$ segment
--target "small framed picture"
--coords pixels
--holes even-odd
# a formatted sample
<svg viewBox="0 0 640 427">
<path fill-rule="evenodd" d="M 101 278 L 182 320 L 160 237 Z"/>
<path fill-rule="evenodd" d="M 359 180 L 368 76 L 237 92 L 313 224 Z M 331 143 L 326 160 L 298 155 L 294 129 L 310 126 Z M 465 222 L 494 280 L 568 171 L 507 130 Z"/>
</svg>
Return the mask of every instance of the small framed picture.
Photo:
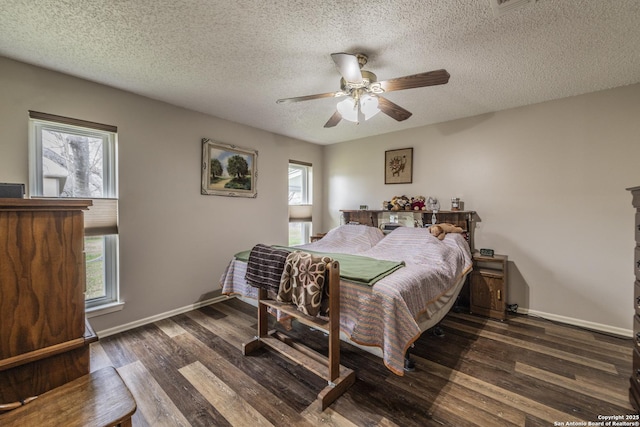
<svg viewBox="0 0 640 427">
<path fill-rule="evenodd" d="M 215 142 L 203 137 L 202 142 L 202 181 L 201 194 L 206 195 L 214 195 L 238 197 L 257 197 L 257 151 L 232 145 Z"/>
<path fill-rule="evenodd" d="M 359 209 L 362 210 L 368 210 L 368 205 L 360 205 Z"/>
<path fill-rule="evenodd" d="M 412 183 L 412 166 L 413 148 L 406 148 L 402 149 L 391 150 L 385 151 L 385 184 L 395 184 Z"/>
</svg>

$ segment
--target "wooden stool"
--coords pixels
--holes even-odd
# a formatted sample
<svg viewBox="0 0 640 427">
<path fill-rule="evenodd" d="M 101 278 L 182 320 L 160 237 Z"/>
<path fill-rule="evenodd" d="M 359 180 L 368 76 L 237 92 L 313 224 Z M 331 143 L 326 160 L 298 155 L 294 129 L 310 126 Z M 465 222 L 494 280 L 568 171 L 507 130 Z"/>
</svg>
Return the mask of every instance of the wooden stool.
<svg viewBox="0 0 640 427">
<path fill-rule="evenodd" d="M 117 372 L 113 367 L 107 367 L 91 373 L 47 392 L 28 404 L 4 414 L 0 415 L 0 425 L 4 427 L 13 426 L 31 426 L 46 427 L 50 426 L 107 427 L 119 426 L 126 427 L 132 427 L 131 417 L 136 410 L 136 403 L 129 390 Z"/>
</svg>

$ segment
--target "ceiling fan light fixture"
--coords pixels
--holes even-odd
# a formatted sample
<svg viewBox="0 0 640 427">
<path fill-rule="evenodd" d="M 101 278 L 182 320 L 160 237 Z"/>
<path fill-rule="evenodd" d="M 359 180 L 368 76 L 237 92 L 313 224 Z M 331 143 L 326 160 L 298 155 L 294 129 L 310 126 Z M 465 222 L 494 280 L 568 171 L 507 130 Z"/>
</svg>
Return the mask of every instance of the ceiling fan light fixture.
<svg viewBox="0 0 640 427">
<path fill-rule="evenodd" d="M 337 103 L 337 110 L 341 115 L 343 119 L 353 122 L 358 122 L 358 115 L 357 106 L 353 97 L 348 97 L 343 100 Z"/>
<path fill-rule="evenodd" d="M 356 102 L 355 98 L 351 97 L 346 98 L 337 104 L 337 111 L 341 114 L 342 119 L 353 122 L 358 123 L 360 122 L 363 116 L 366 121 L 380 112 L 378 105 L 378 101 L 377 97 L 366 95 L 360 97 L 358 102 Z"/>
<path fill-rule="evenodd" d="M 366 121 L 380 112 L 380 110 L 378 107 L 378 98 L 370 95 L 365 95 L 360 98 L 360 108 L 365 117 Z"/>
</svg>

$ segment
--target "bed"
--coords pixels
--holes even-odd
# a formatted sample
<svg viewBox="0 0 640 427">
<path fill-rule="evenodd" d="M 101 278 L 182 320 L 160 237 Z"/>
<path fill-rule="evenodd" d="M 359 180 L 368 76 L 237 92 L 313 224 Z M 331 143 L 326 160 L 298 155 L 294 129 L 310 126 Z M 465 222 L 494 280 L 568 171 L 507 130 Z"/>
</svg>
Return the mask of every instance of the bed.
<svg viewBox="0 0 640 427">
<path fill-rule="evenodd" d="M 430 234 L 428 228 L 399 227 L 385 236 L 378 228 L 361 225 L 346 224 L 333 229 L 319 241 L 294 248 L 305 251 L 332 254 L 338 259 L 340 253 L 375 259 L 403 262 L 403 267 L 380 279 L 370 286 L 357 283 L 341 277 L 339 287 L 339 330 L 342 339 L 381 357 L 386 367 L 396 375 L 404 375 L 405 355 L 409 347 L 424 331 L 437 324 L 453 305 L 472 266 L 472 258 L 468 243 L 463 234 L 455 233 L 447 234 L 444 240 L 439 240 Z M 235 257 L 228 265 L 220 280 L 223 294 L 258 299 L 259 290 L 249 285 L 245 279 L 247 264 L 241 257 Z"/>
</svg>

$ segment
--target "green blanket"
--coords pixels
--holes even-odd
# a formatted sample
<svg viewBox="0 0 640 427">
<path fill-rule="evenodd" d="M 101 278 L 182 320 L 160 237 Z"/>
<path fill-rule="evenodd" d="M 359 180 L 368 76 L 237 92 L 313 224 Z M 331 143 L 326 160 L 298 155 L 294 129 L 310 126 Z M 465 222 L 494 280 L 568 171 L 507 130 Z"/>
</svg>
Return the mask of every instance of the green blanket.
<svg viewBox="0 0 640 427">
<path fill-rule="evenodd" d="M 394 272 L 405 265 L 404 262 L 400 262 L 384 260 L 380 260 L 372 258 L 355 255 L 338 253 L 328 253 L 305 250 L 304 252 L 319 254 L 324 256 L 328 256 L 340 263 L 340 275 L 341 279 L 360 284 L 371 286 L 381 279 Z M 246 250 L 235 254 L 235 258 L 242 261 L 248 261 L 250 250 Z M 294 247 L 274 246 L 275 247 L 291 251 L 300 250 Z"/>
</svg>

